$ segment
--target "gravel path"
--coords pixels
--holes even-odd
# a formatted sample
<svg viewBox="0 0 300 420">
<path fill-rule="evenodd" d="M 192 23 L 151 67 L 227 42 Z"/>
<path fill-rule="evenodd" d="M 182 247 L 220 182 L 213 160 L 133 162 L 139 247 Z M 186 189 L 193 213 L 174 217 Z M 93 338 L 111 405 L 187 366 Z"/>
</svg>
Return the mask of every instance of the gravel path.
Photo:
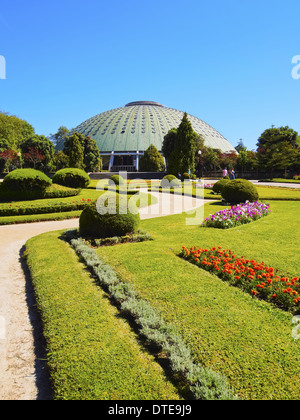
<svg viewBox="0 0 300 420">
<path fill-rule="evenodd" d="M 45 232 L 78 226 L 78 219 L 71 220 L 6 226 L 0 226 L 0 235 L 1 239 L 0 248 L 1 271 L 0 278 L 0 400 L 27 400 L 50 399 L 50 390 L 43 360 L 43 340 L 40 328 L 39 316 L 35 306 L 33 291 L 24 271 L 21 256 L 26 241 L 32 237 Z"/>
<path fill-rule="evenodd" d="M 49 383 L 45 359 L 43 338 L 40 319 L 35 304 L 33 289 L 21 257 L 26 242 L 30 238 L 46 232 L 78 227 L 78 218 L 73 220 L 34 223 L 5 226 L 0 226 L 0 259 L 1 263 L 0 282 L 0 400 L 46 400 L 51 399 L 51 388 Z M 156 204 L 140 210 L 141 219 L 163 216 L 178 213 L 202 206 L 204 199 L 194 199 L 168 194 L 152 193 L 160 200 Z"/>
</svg>

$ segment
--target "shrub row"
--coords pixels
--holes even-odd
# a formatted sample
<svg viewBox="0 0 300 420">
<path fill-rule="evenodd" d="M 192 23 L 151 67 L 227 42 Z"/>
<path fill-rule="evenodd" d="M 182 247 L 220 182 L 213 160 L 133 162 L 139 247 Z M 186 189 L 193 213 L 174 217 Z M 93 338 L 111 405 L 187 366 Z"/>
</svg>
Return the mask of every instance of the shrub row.
<svg viewBox="0 0 300 420">
<path fill-rule="evenodd" d="M 174 378 L 182 378 L 188 385 L 195 399 L 200 400 L 227 400 L 238 399 L 228 384 L 226 379 L 220 374 L 213 371 L 209 368 L 196 365 L 192 359 L 190 351 L 185 345 L 183 341 L 174 328 L 166 323 L 156 309 L 151 306 L 148 302 L 139 298 L 132 285 L 121 281 L 113 269 L 108 265 L 104 264 L 95 251 L 85 244 L 82 238 L 74 239 L 74 231 L 66 232 L 66 238 L 70 241 L 72 246 L 76 252 L 99 281 L 101 286 L 109 293 L 119 308 L 124 314 L 133 318 L 137 326 L 142 337 L 150 344 L 157 346 L 160 350 L 168 359 Z"/>
<path fill-rule="evenodd" d="M 90 178 L 84 171 L 74 168 L 68 168 L 57 172 L 53 177 L 53 181 L 41 171 L 26 168 L 28 169 L 17 169 L 6 175 L 1 185 L 0 192 L 0 201 L 20 201 L 38 199 L 64 197 L 70 196 L 78 194 L 77 190 L 88 186 L 90 182 Z M 69 191 L 65 190 L 61 186 L 73 189 Z"/>
<path fill-rule="evenodd" d="M 43 198 L 47 199 L 54 198 L 63 198 L 76 196 L 80 194 L 81 190 L 80 188 L 72 188 L 64 187 L 60 185 L 56 184 L 52 184 L 52 186 L 46 189 L 45 194 Z"/>
<path fill-rule="evenodd" d="M 63 198 L 76 196 L 80 193 L 81 189 L 69 188 L 61 186 L 57 184 L 53 184 L 49 187 L 42 193 L 29 191 L 24 194 L 17 193 L 13 191 L 8 190 L 0 183 L 0 202 L 27 201 L 37 199 Z"/>
<path fill-rule="evenodd" d="M 138 233 L 133 233 L 129 235 L 121 236 L 116 236 L 109 238 L 103 238 L 87 240 L 87 242 L 91 244 L 91 246 L 96 247 L 109 246 L 126 243 L 141 242 L 152 240 L 152 237 L 148 233 L 140 231 L 136 232 Z"/>
<path fill-rule="evenodd" d="M 9 216 L 33 215 L 36 214 L 46 214 L 55 213 L 68 212 L 80 210 L 83 210 L 91 200 L 82 199 L 81 201 L 75 201 L 66 203 L 60 202 L 52 203 L 51 201 L 47 201 L 39 206 L 34 206 L 11 204 L 5 204 L 1 205 L 0 210 L 0 217 Z"/>
</svg>

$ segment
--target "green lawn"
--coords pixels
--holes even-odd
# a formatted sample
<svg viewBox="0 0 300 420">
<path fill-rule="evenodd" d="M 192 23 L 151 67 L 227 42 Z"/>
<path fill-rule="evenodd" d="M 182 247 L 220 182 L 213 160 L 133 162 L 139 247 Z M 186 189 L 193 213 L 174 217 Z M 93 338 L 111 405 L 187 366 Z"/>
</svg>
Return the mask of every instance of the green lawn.
<svg viewBox="0 0 300 420">
<path fill-rule="evenodd" d="M 162 314 L 163 318 L 177 329 L 192 352 L 195 361 L 225 375 L 236 392 L 242 399 L 299 399 L 300 359 L 300 340 L 296 341 L 292 338 L 292 314 L 280 310 L 241 291 L 178 257 L 182 246 L 190 247 L 196 245 L 202 247 L 220 246 L 233 250 L 236 255 L 255 260 L 279 269 L 288 276 L 300 276 L 300 259 L 297 247 L 300 241 L 299 217 L 300 205 L 299 201 L 277 201 L 272 198 L 270 215 L 253 223 L 226 230 L 186 226 L 186 214 L 145 220 L 141 222 L 141 228 L 153 237 L 153 241 L 104 247 L 97 250 L 102 259 L 113 267 L 125 282 L 131 283 L 141 298 L 146 300 Z M 84 398 L 94 398 L 95 387 L 101 400 L 115 395 L 117 399 L 125 399 L 129 396 L 124 390 L 128 385 L 129 373 L 139 362 L 133 359 L 130 369 L 125 369 L 129 359 L 135 354 L 143 354 L 144 349 L 135 347 L 131 330 L 120 324 L 115 311 L 93 283 L 85 270 L 80 265 L 72 250 L 58 238 L 58 233 L 50 233 L 31 239 L 27 245 L 28 260 L 46 327 L 45 334 L 51 345 L 50 363 L 55 380 L 55 387 L 57 398 L 69 398 L 71 394 Z M 174 389 L 165 384 L 162 371 L 155 371 L 153 358 L 153 373 L 142 394 L 142 399 L 174 399 Z M 114 357 L 112 375 L 100 374 L 108 362 L 108 356 L 102 360 L 96 351 L 108 342 L 106 334 L 120 342 L 120 331 L 124 331 L 121 339 L 128 343 L 126 350 L 111 350 Z M 217 203 L 206 203 L 205 208 L 205 217 L 223 208 Z M 279 199 L 290 190 L 260 187 Z M 93 320 L 110 318 L 112 312 L 114 322 L 108 321 L 105 331 Z M 139 385 L 132 380 L 130 389 L 136 392 Z M 153 381 L 156 390 L 154 395 L 147 386 Z M 100 372 L 94 377 L 93 364 L 99 366 Z M 159 396 L 160 383 L 164 383 L 164 396 Z M 81 390 L 76 389 L 76 378 L 80 378 Z M 89 328 L 98 330 L 91 336 Z M 87 348 L 91 358 L 84 355 Z M 144 383 L 142 374 L 139 384 Z M 103 391 L 108 387 L 107 394 Z"/>
<path fill-rule="evenodd" d="M 275 178 L 271 179 L 265 180 L 265 182 L 269 182 L 282 183 L 289 183 L 300 184 L 300 180 L 291 179 L 279 178 Z M 259 181 L 262 182 L 264 182 L 264 180 Z M 299 187 L 300 189 L 300 186 Z"/>
<path fill-rule="evenodd" d="M 177 327 L 198 362 L 226 375 L 234 389 L 245 399 L 298 399 L 300 395 L 298 384 L 300 376 L 300 343 L 292 340 L 292 315 L 274 308 L 269 304 L 262 302 L 223 282 L 217 278 L 177 257 L 182 245 L 189 247 L 195 245 L 203 247 L 221 246 L 232 249 L 235 253 L 279 268 L 284 273 L 296 276 L 300 274 L 300 262 L 299 253 L 294 249 L 300 240 L 300 231 L 298 227 L 300 203 L 294 202 L 272 202 L 272 214 L 256 222 L 226 231 L 196 226 L 185 226 L 185 215 L 179 215 L 163 218 L 143 221 L 142 228 L 152 235 L 155 241 L 146 243 L 122 245 L 117 248 L 102 248 L 98 250 L 100 256 L 115 268 L 123 279 L 133 284 L 138 293 L 160 311 L 168 321 Z M 215 205 L 206 205 L 206 215 L 216 211 L 220 208 Z"/>
<path fill-rule="evenodd" d="M 30 239 L 26 246 L 27 260 L 31 273 L 39 307 L 41 311 L 48 348 L 48 362 L 53 383 L 54 399 L 73 400 L 89 400 L 93 399 L 110 400 L 143 400 L 147 399 L 162 400 L 176 400 L 180 398 L 177 390 L 166 378 L 163 370 L 155 360 L 139 343 L 129 324 L 119 316 L 116 308 L 112 305 L 104 292 L 95 283 L 70 246 L 61 240 L 59 232 L 53 232 Z"/>
</svg>

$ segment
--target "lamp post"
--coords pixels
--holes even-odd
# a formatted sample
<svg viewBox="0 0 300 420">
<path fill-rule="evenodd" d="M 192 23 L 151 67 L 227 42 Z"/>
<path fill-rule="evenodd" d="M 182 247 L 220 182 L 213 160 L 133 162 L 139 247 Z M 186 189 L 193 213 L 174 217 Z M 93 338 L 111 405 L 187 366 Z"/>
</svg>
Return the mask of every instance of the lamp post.
<svg viewBox="0 0 300 420">
<path fill-rule="evenodd" d="M 199 173 L 199 177 L 202 178 L 202 163 L 201 165 L 200 160 L 202 153 L 202 151 L 200 150 L 198 150 L 198 161 Z"/>
<path fill-rule="evenodd" d="M 18 165 L 20 169 L 21 167 L 21 154 L 19 151 L 17 154 L 18 160 Z"/>
</svg>

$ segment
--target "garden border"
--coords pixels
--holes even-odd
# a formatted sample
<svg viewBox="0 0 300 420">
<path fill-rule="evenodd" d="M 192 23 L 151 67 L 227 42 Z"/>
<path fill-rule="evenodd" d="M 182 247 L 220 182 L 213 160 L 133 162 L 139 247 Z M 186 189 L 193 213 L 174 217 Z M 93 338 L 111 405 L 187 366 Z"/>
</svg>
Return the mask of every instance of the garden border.
<svg viewBox="0 0 300 420">
<path fill-rule="evenodd" d="M 102 288 L 109 293 L 114 302 L 120 311 L 126 316 L 133 320 L 137 327 L 140 335 L 147 342 L 158 347 L 165 355 L 169 362 L 172 373 L 175 379 L 181 378 L 188 386 L 193 395 L 196 400 L 236 400 L 240 399 L 234 392 L 223 375 L 214 371 L 207 367 L 196 365 L 193 360 L 190 351 L 185 345 L 182 339 L 172 326 L 166 323 L 158 311 L 154 308 L 145 300 L 139 298 L 136 292 L 131 284 L 125 283 L 120 279 L 111 266 L 104 263 L 94 250 L 86 244 L 82 238 L 78 238 L 73 229 L 65 232 L 65 238 L 83 261 L 87 267 L 98 280 Z"/>
</svg>

